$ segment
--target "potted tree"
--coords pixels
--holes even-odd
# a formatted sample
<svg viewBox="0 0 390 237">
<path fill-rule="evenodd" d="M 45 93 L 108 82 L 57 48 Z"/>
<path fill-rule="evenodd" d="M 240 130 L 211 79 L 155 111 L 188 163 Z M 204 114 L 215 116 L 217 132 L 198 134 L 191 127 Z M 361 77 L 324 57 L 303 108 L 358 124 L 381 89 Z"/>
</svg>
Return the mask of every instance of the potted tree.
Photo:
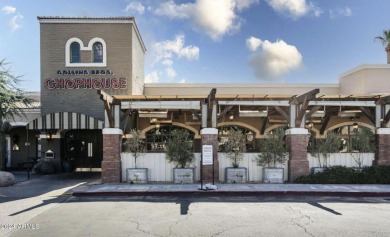
<svg viewBox="0 0 390 237">
<path fill-rule="evenodd" d="M 183 130 L 173 130 L 171 139 L 166 142 L 165 147 L 165 152 L 166 152 L 165 156 L 169 163 L 174 163 L 175 167 L 173 171 L 173 179 L 174 183 L 194 183 L 194 168 L 188 166 L 194 161 L 193 146 L 191 138 L 190 140 L 190 135 L 187 131 Z"/>
<path fill-rule="evenodd" d="M 276 167 L 277 164 L 284 164 L 287 159 L 287 151 L 284 139 L 285 132 L 283 128 L 277 128 L 269 133 L 266 139 L 259 140 L 259 145 L 261 153 L 256 157 L 257 165 L 263 166 L 263 182 L 272 183 L 284 183 L 284 168 Z M 271 163 L 273 165 L 270 167 Z"/>
<path fill-rule="evenodd" d="M 225 182 L 230 183 L 245 183 L 247 180 L 247 169 L 244 167 L 239 167 L 239 163 L 243 158 L 246 151 L 246 139 L 242 131 L 239 130 L 229 129 L 228 134 L 224 149 L 228 158 L 232 159 L 232 167 L 225 167 Z"/>
<path fill-rule="evenodd" d="M 126 182 L 135 183 L 147 183 L 148 181 L 148 169 L 146 168 L 137 168 L 137 158 L 145 154 L 145 148 L 144 141 L 141 139 L 139 130 L 132 129 L 130 132 L 130 136 L 127 139 L 123 144 L 123 152 L 130 152 L 134 159 L 134 168 L 127 168 L 126 171 Z"/>
<path fill-rule="evenodd" d="M 310 154 L 317 159 L 319 167 L 313 167 L 312 169 L 312 173 L 322 172 L 328 165 L 328 159 L 331 153 L 337 153 L 339 150 L 340 141 L 337 137 L 335 133 L 330 131 L 327 135 L 325 139 L 318 139 L 313 143 L 311 145 L 310 150 Z"/>
<path fill-rule="evenodd" d="M 353 152 L 352 154 L 353 158 L 357 164 L 358 165 L 358 169 L 361 170 L 364 161 L 364 157 L 369 153 L 373 153 L 376 149 L 375 145 L 371 142 L 375 140 L 375 136 L 371 129 L 364 127 L 359 127 L 354 129 L 356 135 L 357 136 L 352 139 L 352 146 Z"/>
</svg>

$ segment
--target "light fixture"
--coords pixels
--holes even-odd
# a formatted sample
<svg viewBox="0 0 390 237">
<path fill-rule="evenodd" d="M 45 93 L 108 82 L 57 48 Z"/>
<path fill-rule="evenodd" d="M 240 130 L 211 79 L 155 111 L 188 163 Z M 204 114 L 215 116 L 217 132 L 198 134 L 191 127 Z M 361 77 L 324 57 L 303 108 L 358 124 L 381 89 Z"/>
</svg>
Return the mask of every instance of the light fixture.
<svg viewBox="0 0 390 237">
<path fill-rule="evenodd" d="M 230 114 L 229 116 L 229 120 L 232 120 L 230 121 L 234 120 L 235 117 L 234 114 Z"/>
<path fill-rule="evenodd" d="M 156 123 L 157 122 L 157 118 L 154 117 L 150 119 L 150 123 Z"/>
<path fill-rule="evenodd" d="M 310 122 L 309 124 L 308 122 L 308 126 L 310 129 L 313 128 L 313 122 Z"/>
<path fill-rule="evenodd" d="M 247 140 L 250 142 L 253 141 L 254 136 L 252 132 L 250 131 L 245 135 L 247 136 Z"/>
<path fill-rule="evenodd" d="M 358 123 L 353 123 L 353 128 L 356 129 L 358 128 Z"/>
<path fill-rule="evenodd" d="M 49 143 L 52 139 L 52 135 L 49 131 L 47 134 L 46 132 L 46 138 Z"/>
<path fill-rule="evenodd" d="M 158 130 L 160 128 L 160 124 L 158 123 L 155 125 Z"/>
</svg>

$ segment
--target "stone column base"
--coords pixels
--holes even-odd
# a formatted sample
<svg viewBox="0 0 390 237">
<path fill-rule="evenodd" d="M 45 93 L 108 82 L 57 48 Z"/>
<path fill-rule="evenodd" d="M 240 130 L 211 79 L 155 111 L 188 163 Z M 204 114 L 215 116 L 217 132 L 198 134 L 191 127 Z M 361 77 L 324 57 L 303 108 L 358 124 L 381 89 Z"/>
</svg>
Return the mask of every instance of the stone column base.
<svg viewBox="0 0 390 237">
<path fill-rule="evenodd" d="M 287 148 L 289 152 L 288 171 L 288 178 L 290 182 L 294 182 L 297 177 L 309 174 L 309 162 L 307 158 L 307 153 L 308 137 L 309 133 L 307 129 L 301 128 L 291 128 L 286 131 L 287 140 L 286 138 Z"/>
<path fill-rule="evenodd" d="M 102 178 L 102 183 L 117 183 L 121 182 L 121 153 L 122 137 L 122 133 L 123 133 L 121 129 L 113 128 L 104 128 L 103 131 L 103 153 L 102 170 L 101 174 Z"/>
<path fill-rule="evenodd" d="M 308 174 L 310 173 L 309 166 L 309 161 L 307 160 L 289 160 L 288 163 L 288 170 L 289 170 L 288 174 L 288 178 L 290 182 L 294 182 L 294 181 L 297 177 L 310 175 Z"/>
<path fill-rule="evenodd" d="M 375 158 L 373 162 L 373 165 L 385 165 L 390 166 L 390 128 L 378 128 L 376 132 L 376 141 L 377 149 L 375 154 Z"/>
</svg>

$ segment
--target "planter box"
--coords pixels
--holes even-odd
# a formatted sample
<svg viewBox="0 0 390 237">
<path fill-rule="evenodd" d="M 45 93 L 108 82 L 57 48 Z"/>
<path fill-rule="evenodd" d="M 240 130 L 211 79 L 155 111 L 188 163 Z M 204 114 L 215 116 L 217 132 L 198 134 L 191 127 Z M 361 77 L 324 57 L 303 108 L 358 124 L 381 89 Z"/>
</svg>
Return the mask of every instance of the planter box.
<svg viewBox="0 0 390 237">
<path fill-rule="evenodd" d="M 228 183 L 246 183 L 247 179 L 247 168 L 243 167 L 234 168 L 232 167 L 229 167 L 225 168 L 225 182 Z"/>
<path fill-rule="evenodd" d="M 174 183 L 179 184 L 183 184 L 194 183 L 194 168 L 174 168 L 173 171 L 173 179 Z"/>
<path fill-rule="evenodd" d="M 144 184 L 148 182 L 148 169 L 146 168 L 127 168 L 126 171 L 126 182 L 137 184 Z"/>
<path fill-rule="evenodd" d="M 284 168 L 274 168 L 264 167 L 263 170 L 263 182 L 268 183 L 284 183 Z"/>
</svg>

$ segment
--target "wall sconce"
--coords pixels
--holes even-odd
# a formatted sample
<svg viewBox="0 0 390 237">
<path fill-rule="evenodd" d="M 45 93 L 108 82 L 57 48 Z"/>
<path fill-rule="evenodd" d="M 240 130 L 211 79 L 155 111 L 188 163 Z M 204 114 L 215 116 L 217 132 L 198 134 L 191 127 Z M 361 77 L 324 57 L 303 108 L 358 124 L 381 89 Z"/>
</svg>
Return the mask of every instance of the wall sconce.
<svg viewBox="0 0 390 237">
<path fill-rule="evenodd" d="M 231 121 L 234 120 L 235 117 L 234 114 L 230 114 L 229 117 L 230 122 Z"/>
<path fill-rule="evenodd" d="M 358 128 L 358 123 L 353 123 L 353 128 L 356 129 Z"/>
<path fill-rule="evenodd" d="M 14 134 L 12 138 L 14 145 L 12 146 L 12 150 L 17 151 L 19 151 L 19 147 L 18 144 L 19 140 L 19 136 L 15 134 Z"/>
<path fill-rule="evenodd" d="M 46 138 L 48 142 L 51 142 L 52 138 L 52 134 L 49 132 L 50 133 L 46 133 Z"/>
<path fill-rule="evenodd" d="M 160 128 L 160 124 L 158 123 L 155 125 L 158 130 Z"/>
</svg>

